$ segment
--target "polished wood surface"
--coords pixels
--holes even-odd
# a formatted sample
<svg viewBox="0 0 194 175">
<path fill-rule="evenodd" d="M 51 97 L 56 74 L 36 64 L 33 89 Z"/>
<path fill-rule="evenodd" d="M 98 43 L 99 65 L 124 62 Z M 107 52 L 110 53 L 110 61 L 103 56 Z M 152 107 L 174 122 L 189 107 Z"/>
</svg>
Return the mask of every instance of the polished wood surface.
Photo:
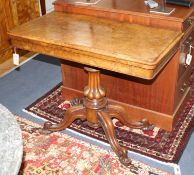
<svg viewBox="0 0 194 175">
<path fill-rule="evenodd" d="M 39 5 L 39 1 L 37 0 L 16 0 L 17 11 L 18 17 L 17 15 L 18 20 L 18 24 L 22 24 L 26 22 L 31 20 L 40 16 Z"/>
<path fill-rule="evenodd" d="M 45 16 L 39 18 L 16 28 L 9 32 L 9 34 L 12 40 L 12 44 L 17 47 L 59 57 L 68 60 L 100 68 L 147 79 L 152 79 L 161 70 L 170 59 L 173 54 L 177 51 L 180 39 L 182 38 L 183 33 L 170 30 L 148 27 L 134 24 L 122 23 L 88 16 L 67 14 L 59 12 L 53 12 Z"/>
<path fill-rule="evenodd" d="M 176 8 L 175 12 L 168 16 L 169 15 L 154 14 L 149 12 L 149 8 L 145 5 L 143 0 L 104 0 L 98 1 L 98 3 L 97 4 L 89 5 L 85 5 L 77 3 L 75 2 L 84 2 L 84 0 L 56 0 L 54 3 L 55 10 L 58 11 L 63 11 L 68 13 L 72 13 L 81 14 L 100 17 L 113 19 L 114 20 L 125 21 L 130 23 L 134 23 L 146 25 L 150 26 L 167 28 L 177 30 L 181 30 L 185 31 L 190 24 L 189 17 L 193 15 L 194 15 L 194 7 L 190 8 L 187 8 L 179 6 L 171 5 L 167 4 L 166 6 Z M 86 0 L 85 0 L 85 2 L 91 2 Z"/>
<path fill-rule="evenodd" d="M 0 12 L 1 10 L 0 17 L 0 22 L 1 26 L 0 33 L 0 64 L 7 60 L 7 59 L 11 57 L 12 53 L 11 47 L 10 45 L 8 36 L 7 31 L 12 28 L 17 24 L 17 21 L 14 20 L 14 15 L 16 15 L 12 13 L 12 9 L 16 8 L 15 7 L 14 4 L 11 4 L 10 1 L 3 0 L 0 4 Z"/>
</svg>

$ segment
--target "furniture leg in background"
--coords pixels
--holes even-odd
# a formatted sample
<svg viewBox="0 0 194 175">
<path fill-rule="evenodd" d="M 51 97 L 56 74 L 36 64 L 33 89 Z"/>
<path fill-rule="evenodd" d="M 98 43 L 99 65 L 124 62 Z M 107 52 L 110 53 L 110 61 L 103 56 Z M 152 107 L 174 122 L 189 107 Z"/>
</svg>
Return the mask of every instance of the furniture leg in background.
<svg viewBox="0 0 194 175">
<path fill-rule="evenodd" d="M 45 0 L 40 0 L 41 11 L 42 15 L 45 15 L 46 13 L 46 7 Z"/>
</svg>

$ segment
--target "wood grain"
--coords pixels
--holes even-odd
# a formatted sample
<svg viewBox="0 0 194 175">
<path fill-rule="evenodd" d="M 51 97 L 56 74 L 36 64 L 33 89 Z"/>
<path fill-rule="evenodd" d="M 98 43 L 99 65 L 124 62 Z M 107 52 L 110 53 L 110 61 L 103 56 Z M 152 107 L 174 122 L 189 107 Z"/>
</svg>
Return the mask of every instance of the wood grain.
<svg viewBox="0 0 194 175">
<path fill-rule="evenodd" d="M 0 2 L 0 12 L 1 10 L 0 19 L 1 28 L 0 31 L 0 63 L 4 62 L 7 58 L 11 56 L 11 50 L 10 44 L 8 38 L 7 30 L 13 27 L 14 25 L 13 17 L 11 11 L 10 13 L 11 5 L 9 1 L 7 1 L 3 0 L 1 4 Z"/>
<path fill-rule="evenodd" d="M 17 27 L 9 33 L 12 40 L 13 45 L 28 50 L 32 50 L 65 59 L 77 62 L 91 66 L 97 67 L 129 75 L 150 79 L 154 77 L 161 70 L 178 48 L 179 42 L 182 36 L 182 32 L 177 32 L 170 30 L 160 29 L 149 27 L 133 24 L 122 23 L 104 19 L 80 15 L 74 15 L 58 12 L 54 12 L 18 27 Z"/>
<path fill-rule="evenodd" d="M 40 16 L 39 5 L 39 1 L 37 0 L 24 0 L 26 1 L 21 0 L 17 0 L 16 2 L 17 8 L 18 20 L 18 24 L 22 24 L 26 22 L 31 20 Z"/>
</svg>

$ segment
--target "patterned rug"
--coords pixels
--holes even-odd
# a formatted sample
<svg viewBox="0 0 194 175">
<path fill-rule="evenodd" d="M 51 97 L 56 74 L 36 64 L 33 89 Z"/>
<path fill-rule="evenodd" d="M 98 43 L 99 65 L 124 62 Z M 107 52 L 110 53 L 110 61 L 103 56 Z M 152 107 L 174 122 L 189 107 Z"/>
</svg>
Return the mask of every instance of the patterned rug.
<svg viewBox="0 0 194 175">
<path fill-rule="evenodd" d="M 168 132 L 162 129 L 156 127 L 150 131 L 144 131 L 137 129 L 131 129 L 125 126 L 122 126 L 115 118 L 113 121 L 116 131 L 116 136 L 120 144 L 129 150 L 138 153 L 166 162 L 177 163 L 180 158 L 185 147 L 193 130 L 194 122 L 194 117 L 193 113 L 194 109 L 194 96 L 187 102 L 187 103 L 184 109 L 180 115 L 174 128 L 172 132 Z M 54 88 L 25 109 L 25 111 L 35 116 L 57 123 L 61 122 L 63 118 L 65 112 L 72 104 L 68 101 L 62 101 L 61 92 L 61 83 Z M 70 125 L 69 129 L 90 137 L 105 143 L 108 143 L 102 128 L 95 129 L 91 128 L 86 124 L 80 120 L 76 120 Z"/>
<path fill-rule="evenodd" d="M 132 163 L 128 168 L 119 163 L 116 155 L 111 151 L 109 151 L 74 138 L 68 135 L 59 132 L 55 132 L 51 134 L 47 135 L 42 135 L 40 131 L 41 131 L 42 126 L 39 125 L 25 119 L 18 117 L 16 117 L 22 131 L 23 142 L 24 144 L 24 149 L 23 160 L 19 174 L 20 175 L 85 175 L 115 175 L 119 174 L 128 175 L 169 175 L 171 174 L 162 170 L 151 167 L 141 162 L 132 159 Z"/>
</svg>

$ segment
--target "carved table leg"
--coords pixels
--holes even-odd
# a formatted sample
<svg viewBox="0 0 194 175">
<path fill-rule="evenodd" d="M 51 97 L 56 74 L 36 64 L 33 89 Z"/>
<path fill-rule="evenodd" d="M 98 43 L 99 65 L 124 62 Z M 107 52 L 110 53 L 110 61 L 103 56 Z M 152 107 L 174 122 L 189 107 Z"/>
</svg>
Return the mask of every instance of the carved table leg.
<svg viewBox="0 0 194 175">
<path fill-rule="evenodd" d="M 109 104 L 106 109 L 109 114 L 110 117 L 111 115 L 111 118 L 115 118 L 117 119 L 123 124 L 131 128 L 141 129 L 145 130 L 149 130 L 153 129 L 154 126 L 152 124 L 151 125 L 147 119 L 143 119 L 137 122 L 130 122 L 125 119 L 129 118 L 127 116 L 126 109 L 125 111 L 124 107 L 123 107 L 119 105 Z"/>
<path fill-rule="evenodd" d="M 60 123 L 58 124 L 54 124 L 50 122 L 45 122 L 44 125 L 43 129 L 46 130 L 53 131 L 57 131 L 66 129 L 73 121 L 79 118 L 79 119 L 86 120 L 86 116 L 85 109 L 83 105 L 78 105 L 80 106 L 74 106 L 68 109 L 65 114 L 64 116 L 64 120 Z"/>
<path fill-rule="evenodd" d="M 119 158 L 120 162 L 127 166 L 131 163 L 131 161 L 128 157 L 127 152 L 128 151 L 124 149 L 124 148 L 120 146 L 117 140 L 116 140 L 114 127 L 112 121 L 109 117 L 107 113 L 102 111 L 100 111 L 96 114 L 98 114 L 98 118 L 101 125 L 105 133 L 106 137 L 108 140 L 113 150 L 117 155 Z"/>
</svg>

